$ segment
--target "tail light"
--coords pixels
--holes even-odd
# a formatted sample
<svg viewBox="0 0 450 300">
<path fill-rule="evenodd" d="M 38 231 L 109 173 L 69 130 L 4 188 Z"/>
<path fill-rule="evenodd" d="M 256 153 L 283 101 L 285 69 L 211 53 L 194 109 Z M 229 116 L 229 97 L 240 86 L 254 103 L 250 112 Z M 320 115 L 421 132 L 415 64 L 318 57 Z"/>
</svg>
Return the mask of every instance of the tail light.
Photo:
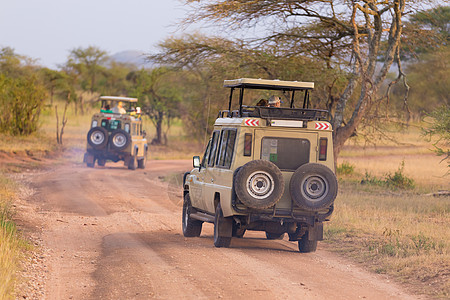
<svg viewBox="0 0 450 300">
<path fill-rule="evenodd" d="M 251 156 L 252 146 L 252 134 L 250 133 L 245 133 L 244 142 L 244 156 Z"/>
<path fill-rule="evenodd" d="M 327 138 L 320 138 L 319 143 L 319 160 L 321 161 L 325 161 L 327 158 L 327 145 L 328 141 Z"/>
</svg>

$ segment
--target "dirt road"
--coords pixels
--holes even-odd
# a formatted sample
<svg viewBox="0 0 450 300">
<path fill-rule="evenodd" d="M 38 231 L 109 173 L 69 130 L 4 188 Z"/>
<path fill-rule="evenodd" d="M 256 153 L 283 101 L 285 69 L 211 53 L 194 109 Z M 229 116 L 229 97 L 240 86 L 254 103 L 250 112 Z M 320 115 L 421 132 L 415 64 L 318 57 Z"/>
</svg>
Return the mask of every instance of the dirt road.
<svg viewBox="0 0 450 300">
<path fill-rule="evenodd" d="M 233 239 L 230 248 L 214 248 L 213 243 L 213 225 L 205 224 L 200 238 L 184 238 L 181 232 L 181 193 L 158 178 L 191 169 L 191 161 L 150 161 L 146 170 L 128 171 L 122 164 L 107 163 L 106 167 L 92 169 L 79 165 L 68 165 L 30 176 L 34 193 L 18 206 L 24 227 L 38 235 L 46 254 L 37 263 L 44 265 L 40 279 L 41 293 L 30 298 L 53 299 L 212 299 L 216 298 L 239 299 L 421 299 L 408 294 L 385 277 L 368 273 L 344 259 L 324 250 L 320 243 L 317 252 L 310 254 L 299 254 L 296 244 L 286 240 L 276 241 L 266 241 L 264 233 L 248 232 L 243 239 Z"/>
</svg>

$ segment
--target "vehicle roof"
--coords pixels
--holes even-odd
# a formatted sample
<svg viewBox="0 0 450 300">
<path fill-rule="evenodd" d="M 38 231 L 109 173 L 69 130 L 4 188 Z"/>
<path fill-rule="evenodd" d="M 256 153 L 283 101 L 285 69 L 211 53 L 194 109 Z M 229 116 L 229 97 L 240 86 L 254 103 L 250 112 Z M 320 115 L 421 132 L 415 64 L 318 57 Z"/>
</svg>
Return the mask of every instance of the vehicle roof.
<svg viewBox="0 0 450 300">
<path fill-rule="evenodd" d="M 101 95 L 100 100 L 110 100 L 115 101 L 132 102 L 136 102 L 139 100 L 136 98 L 123 97 L 113 96 L 102 96 Z"/>
<path fill-rule="evenodd" d="M 314 89 L 314 83 L 312 82 L 287 81 L 277 80 L 258 79 L 246 78 L 239 78 L 241 79 L 224 80 L 224 87 L 237 88 L 248 88 L 259 89 L 282 90 L 297 90 Z"/>
</svg>

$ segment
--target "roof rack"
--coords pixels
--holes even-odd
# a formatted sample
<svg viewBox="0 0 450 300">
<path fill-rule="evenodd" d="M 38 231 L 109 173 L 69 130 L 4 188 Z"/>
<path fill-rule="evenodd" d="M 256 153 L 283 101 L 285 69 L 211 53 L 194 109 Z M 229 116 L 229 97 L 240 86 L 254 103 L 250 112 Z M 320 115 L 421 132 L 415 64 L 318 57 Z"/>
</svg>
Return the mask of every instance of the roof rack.
<svg viewBox="0 0 450 300">
<path fill-rule="evenodd" d="M 100 96 L 99 100 L 110 100 L 114 101 L 131 102 L 136 102 L 139 100 L 136 98 L 123 97 L 115 96 Z"/>
<path fill-rule="evenodd" d="M 329 118 L 329 112 L 326 110 L 310 109 L 310 104 L 309 91 L 314 88 L 314 83 L 312 82 L 285 81 L 279 80 L 272 80 L 245 78 L 229 80 L 224 80 L 224 87 L 230 88 L 229 104 L 228 109 L 219 112 L 220 117 L 234 117 L 257 117 L 265 119 L 270 119 L 274 118 L 278 119 L 295 120 L 323 120 Z M 252 89 L 279 90 L 285 92 L 291 92 L 290 107 L 288 108 L 265 107 L 259 106 L 247 106 L 243 105 L 244 89 Z M 294 97 L 296 91 L 304 91 L 303 108 L 294 108 Z M 232 111 L 231 109 L 234 89 L 240 89 L 239 98 L 239 110 Z"/>
</svg>

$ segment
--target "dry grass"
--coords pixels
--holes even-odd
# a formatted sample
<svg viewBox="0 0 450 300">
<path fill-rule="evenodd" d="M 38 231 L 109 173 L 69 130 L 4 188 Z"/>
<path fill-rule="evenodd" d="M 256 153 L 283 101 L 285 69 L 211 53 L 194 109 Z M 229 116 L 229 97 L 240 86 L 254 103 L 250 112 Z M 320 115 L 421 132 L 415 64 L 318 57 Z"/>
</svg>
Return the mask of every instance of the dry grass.
<svg viewBox="0 0 450 300">
<path fill-rule="evenodd" d="M 0 175 L 0 279 L 0 299 L 12 299 L 14 292 L 14 286 L 19 265 L 21 254 L 24 250 L 24 243 L 17 234 L 15 225 L 11 220 L 11 205 L 14 200 L 15 196 L 14 192 L 15 186 L 11 181 Z"/>
<path fill-rule="evenodd" d="M 360 147 L 352 145 L 352 141 L 345 148 L 343 157 L 339 158 L 338 166 L 344 162 L 344 168 L 349 173 L 340 175 L 340 192 L 336 201 L 335 210 L 330 222 L 325 226 L 326 238 L 332 249 L 363 263 L 375 272 L 388 274 L 409 285 L 413 291 L 438 298 L 448 298 L 450 294 L 450 196 L 439 197 L 427 196 L 426 193 L 450 189 L 449 177 L 445 175 L 448 170 L 446 165 L 429 150 L 430 144 L 423 140 L 417 131 L 406 133 L 410 145 L 386 145 L 375 147 Z M 403 160 L 405 165 L 403 175 L 414 180 L 416 188 L 409 191 L 384 187 L 359 184 L 366 172 L 380 179 L 397 171 Z M 397 140 L 405 140 L 403 134 L 396 134 Z"/>
</svg>

